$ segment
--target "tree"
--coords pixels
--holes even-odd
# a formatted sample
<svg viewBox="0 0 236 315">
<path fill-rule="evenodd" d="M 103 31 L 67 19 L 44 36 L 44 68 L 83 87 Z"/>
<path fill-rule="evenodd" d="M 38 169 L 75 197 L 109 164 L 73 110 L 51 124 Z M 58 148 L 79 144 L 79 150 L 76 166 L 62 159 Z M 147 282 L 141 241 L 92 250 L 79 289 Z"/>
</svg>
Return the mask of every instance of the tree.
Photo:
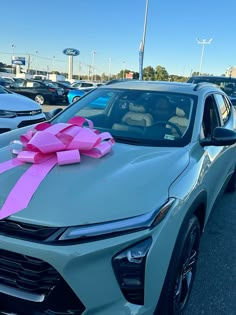
<svg viewBox="0 0 236 315">
<path fill-rule="evenodd" d="M 127 74 L 133 71 L 127 69 L 123 69 L 125 70 L 121 70 L 117 75 L 117 78 L 121 79 L 126 78 L 126 74 Z"/>
<path fill-rule="evenodd" d="M 188 77 L 181 76 L 175 75 L 170 75 L 169 77 L 169 81 L 180 82 L 186 82 L 188 78 Z"/>
<path fill-rule="evenodd" d="M 155 80 L 155 71 L 153 67 L 149 66 L 147 68 L 146 66 L 143 70 L 143 80 Z"/>
<path fill-rule="evenodd" d="M 168 81 L 169 79 L 169 75 L 166 69 L 163 67 L 159 65 L 158 65 L 155 70 L 155 79 L 157 80 L 164 81 Z"/>
<path fill-rule="evenodd" d="M 0 62 L 0 72 L 7 72 L 5 68 L 7 67 L 5 63 L 4 65 L 4 63 Z"/>
</svg>

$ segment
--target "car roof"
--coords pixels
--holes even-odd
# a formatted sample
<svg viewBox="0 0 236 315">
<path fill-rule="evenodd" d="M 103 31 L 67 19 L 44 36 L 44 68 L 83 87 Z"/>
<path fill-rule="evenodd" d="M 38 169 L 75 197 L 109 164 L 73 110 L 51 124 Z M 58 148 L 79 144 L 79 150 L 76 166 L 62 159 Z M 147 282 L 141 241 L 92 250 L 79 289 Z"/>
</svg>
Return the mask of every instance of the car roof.
<svg viewBox="0 0 236 315">
<path fill-rule="evenodd" d="M 218 91 L 222 93 L 222 91 L 219 87 L 214 84 L 208 82 L 194 83 L 177 82 L 161 81 L 150 81 L 132 80 L 128 80 L 130 81 L 125 81 L 114 83 L 110 85 L 105 85 L 98 88 L 103 89 L 115 89 L 113 88 L 121 89 L 130 89 L 143 90 L 158 91 L 173 92 L 190 94 L 194 95 L 194 94 L 198 95 L 199 91 L 203 91 L 207 89 L 209 90 L 210 89 L 214 91 Z"/>
</svg>

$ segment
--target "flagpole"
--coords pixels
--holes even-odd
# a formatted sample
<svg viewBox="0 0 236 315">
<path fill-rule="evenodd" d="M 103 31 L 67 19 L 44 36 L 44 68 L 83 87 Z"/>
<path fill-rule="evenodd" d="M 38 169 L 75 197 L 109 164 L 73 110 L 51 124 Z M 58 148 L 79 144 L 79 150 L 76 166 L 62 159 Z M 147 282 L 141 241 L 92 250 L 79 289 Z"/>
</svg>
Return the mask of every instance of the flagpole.
<svg viewBox="0 0 236 315">
<path fill-rule="evenodd" d="M 142 80 L 143 78 L 143 64 L 144 52 L 145 44 L 146 30 L 147 20 L 148 10 L 148 6 L 149 0 L 146 0 L 146 5 L 145 16 L 144 23 L 143 38 L 142 38 L 139 50 L 139 80 Z"/>
</svg>

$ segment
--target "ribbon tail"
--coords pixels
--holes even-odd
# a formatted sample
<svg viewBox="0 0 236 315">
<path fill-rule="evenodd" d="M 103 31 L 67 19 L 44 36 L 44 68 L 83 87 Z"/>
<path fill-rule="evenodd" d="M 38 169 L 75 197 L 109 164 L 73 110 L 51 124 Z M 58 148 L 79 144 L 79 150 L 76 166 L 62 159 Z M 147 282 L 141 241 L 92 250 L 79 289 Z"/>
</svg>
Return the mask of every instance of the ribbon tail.
<svg viewBox="0 0 236 315">
<path fill-rule="evenodd" d="M 46 176 L 55 165 L 57 162 L 56 156 L 40 164 L 33 164 L 21 177 L 17 182 L 11 191 L 6 200 L 0 212 L 0 220 L 5 218 L 21 210 L 25 209 L 28 205 L 33 195 L 37 189 L 40 184 Z"/>
<path fill-rule="evenodd" d="M 14 158 L 14 159 L 6 161 L 0 164 L 0 174 L 5 172 L 6 171 L 7 171 L 20 165 L 24 164 L 24 163 L 20 161 L 16 158 Z"/>
</svg>

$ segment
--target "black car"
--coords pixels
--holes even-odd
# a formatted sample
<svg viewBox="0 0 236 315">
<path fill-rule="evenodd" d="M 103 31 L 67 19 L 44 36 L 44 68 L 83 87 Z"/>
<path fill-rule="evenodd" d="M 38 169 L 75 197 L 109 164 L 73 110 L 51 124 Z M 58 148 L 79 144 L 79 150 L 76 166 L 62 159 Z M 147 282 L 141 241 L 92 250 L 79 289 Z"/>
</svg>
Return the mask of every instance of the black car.
<svg viewBox="0 0 236 315">
<path fill-rule="evenodd" d="M 0 86 L 2 86 L 6 88 L 9 88 L 10 87 L 10 83 L 6 80 L 5 79 L 0 77 Z"/>
<path fill-rule="evenodd" d="M 229 97 L 230 98 L 233 105 L 236 106 L 236 78 L 223 76 L 191 76 L 187 81 L 187 83 L 197 83 L 206 82 L 218 85 Z"/>
<path fill-rule="evenodd" d="M 60 103 L 64 101 L 64 90 L 51 83 L 37 80 L 25 80 L 21 86 L 11 85 L 10 90 L 16 93 L 21 94 L 30 98 L 34 100 L 40 104 L 40 105 L 47 104 L 56 104 Z"/>
<path fill-rule="evenodd" d="M 68 98 L 67 96 L 70 90 L 74 90 L 76 88 L 74 88 L 70 85 L 68 83 L 60 82 L 56 81 L 58 82 L 53 82 L 54 85 L 58 86 L 58 87 L 63 89 L 64 93 L 63 92 L 64 98 L 64 99 L 68 104 Z"/>
</svg>

